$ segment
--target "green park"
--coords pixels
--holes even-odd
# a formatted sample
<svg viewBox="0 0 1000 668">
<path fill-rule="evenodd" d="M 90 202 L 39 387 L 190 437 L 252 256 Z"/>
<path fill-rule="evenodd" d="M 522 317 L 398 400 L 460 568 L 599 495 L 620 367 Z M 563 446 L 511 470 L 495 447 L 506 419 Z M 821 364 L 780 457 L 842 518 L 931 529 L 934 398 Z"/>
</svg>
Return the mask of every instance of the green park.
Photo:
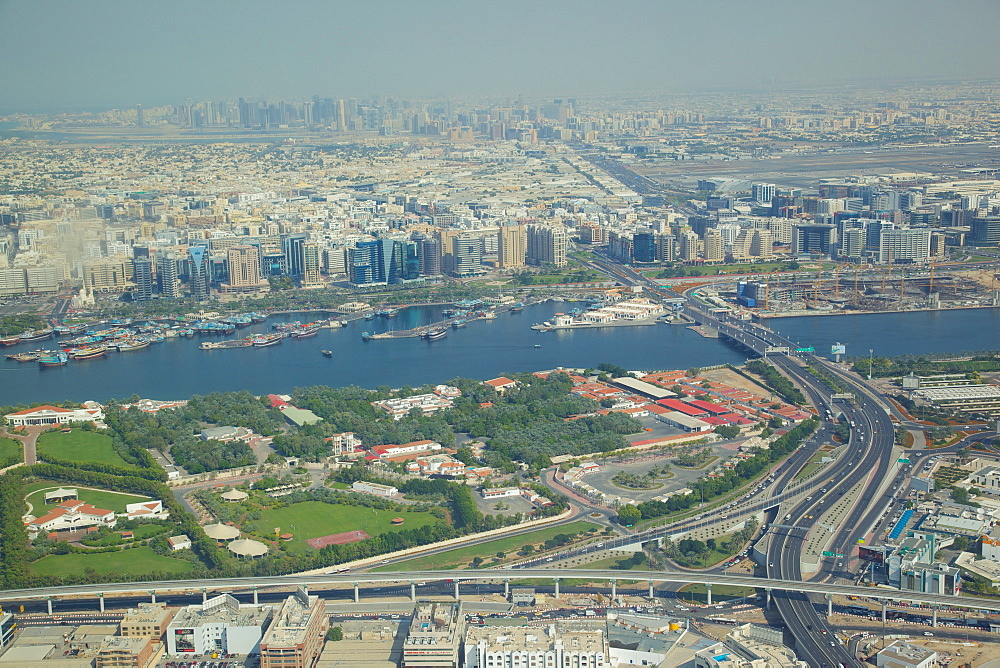
<svg viewBox="0 0 1000 668">
<path fill-rule="evenodd" d="M 152 573 L 161 573 L 173 575 L 181 575 L 189 573 L 196 568 L 192 562 L 158 555 L 145 545 L 120 551 L 64 554 L 54 554 L 46 556 L 30 564 L 29 569 L 34 575 L 59 577 L 69 574 L 79 574 L 92 571 L 98 575 L 108 574 L 130 576 L 148 576 Z"/>
<path fill-rule="evenodd" d="M 79 429 L 74 429 L 68 432 L 60 431 L 49 431 L 42 434 L 38 437 L 37 445 L 39 457 L 43 460 L 49 459 L 76 462 L 88 462 L 106 464 L 126 467 L 130 465 L 114 450 L 111 437 L 105 434 Z"/>
</svg>

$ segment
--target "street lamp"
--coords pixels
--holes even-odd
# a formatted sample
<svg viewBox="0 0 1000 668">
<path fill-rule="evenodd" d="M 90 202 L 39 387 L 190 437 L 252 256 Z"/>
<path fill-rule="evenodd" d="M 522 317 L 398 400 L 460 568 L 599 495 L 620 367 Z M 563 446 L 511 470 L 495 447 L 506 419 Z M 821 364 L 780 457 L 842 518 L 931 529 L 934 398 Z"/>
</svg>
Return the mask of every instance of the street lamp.
<svg viewBox="0 0 1000 668">
<path fill-rule="evenodd" d="M 869 349 L 870 357 L 868 373 L 868 380 L 871 381 L 872 379 L 872 375 L 873 353 L 873 349 Z"/>
</svg>

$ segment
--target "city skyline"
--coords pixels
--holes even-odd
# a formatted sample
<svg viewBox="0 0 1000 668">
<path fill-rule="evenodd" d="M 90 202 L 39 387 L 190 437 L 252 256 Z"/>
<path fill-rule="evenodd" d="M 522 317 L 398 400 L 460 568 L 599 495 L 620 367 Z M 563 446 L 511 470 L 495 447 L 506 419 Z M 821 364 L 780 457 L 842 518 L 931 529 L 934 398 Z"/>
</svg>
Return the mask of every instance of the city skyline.
<svg viewBox="0 0 1000 668">
<path fill-rule="evenodd" d="M 172 3 L 152 5 L 125 3 L 0 3 L 0 20 L 19 29 L 8 34 L 7 57 L 0 67 L 0 83 L 6 92 L 3 113 L 179 103 L 185 99 L 255 97 L 306 98 L 315 94 L 350 97 L 376 94 L 433 97 L 470 96 L 570 96 L 599 92 L 682 92 L 686 90 L 751 89 L 873 81 L 955 78 L 963 81 L 996 77 L 999 49 L 987 33 L 1000 17 L 1000 6 L 985 0 L 965 0 L 947 7 L 896 1 L 840 3 L 832 15 L 817 3 L 797 4 L 791 14 L 781 2 L 748 4 L 720 0 L 705 7 L 682 3 L 626 3 L 611 10 L 594 2 L 506 3 L 502 6 L 448 2 L 358 4 L 298 2 L 277 12 L 268 3 Z M 955 21 L 960 14 L 976 20 Z"/>
</svg>

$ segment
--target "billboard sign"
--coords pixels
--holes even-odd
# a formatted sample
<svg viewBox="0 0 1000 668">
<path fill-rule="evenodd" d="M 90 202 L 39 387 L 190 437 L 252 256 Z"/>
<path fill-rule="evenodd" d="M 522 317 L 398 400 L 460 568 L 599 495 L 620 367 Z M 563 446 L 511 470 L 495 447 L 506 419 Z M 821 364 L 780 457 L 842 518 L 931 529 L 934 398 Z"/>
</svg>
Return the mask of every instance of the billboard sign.
<svg viewBox="0 0 1000 668">
<path fill-rule="evenodd" d="M 864 561 L 872 562 L 880 564 L 884 564 L 884 552 L 880 549 L 865 547 L 859 547 L 859 558 Z"/>
</svg>

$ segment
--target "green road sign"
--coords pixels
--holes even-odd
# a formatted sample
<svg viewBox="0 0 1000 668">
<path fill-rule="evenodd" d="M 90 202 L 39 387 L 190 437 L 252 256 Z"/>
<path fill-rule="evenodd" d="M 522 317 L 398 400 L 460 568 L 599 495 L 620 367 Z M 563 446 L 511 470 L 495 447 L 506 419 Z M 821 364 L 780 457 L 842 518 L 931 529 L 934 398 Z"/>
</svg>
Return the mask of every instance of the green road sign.
<svg viewBox="0 0 1000 668">
<path fill-rule="evenodd" d="M 798 348 L 797 347 L 796 352 L 815 352 L 815 348 L 813 347 L 805 347 L 803 348 Z"/>
<path fill-rule="evenodd" d="M 896 461 L 899 463 L 908 464 L 910 463 L 910 460 L 907 458 L 900 458 Z"/>
<path fill-rule="evenodd" d="M 827 551 L 823 551 L 821 552 L 822 556 L 842 558 L 845 555 Z"/>
</svg>

